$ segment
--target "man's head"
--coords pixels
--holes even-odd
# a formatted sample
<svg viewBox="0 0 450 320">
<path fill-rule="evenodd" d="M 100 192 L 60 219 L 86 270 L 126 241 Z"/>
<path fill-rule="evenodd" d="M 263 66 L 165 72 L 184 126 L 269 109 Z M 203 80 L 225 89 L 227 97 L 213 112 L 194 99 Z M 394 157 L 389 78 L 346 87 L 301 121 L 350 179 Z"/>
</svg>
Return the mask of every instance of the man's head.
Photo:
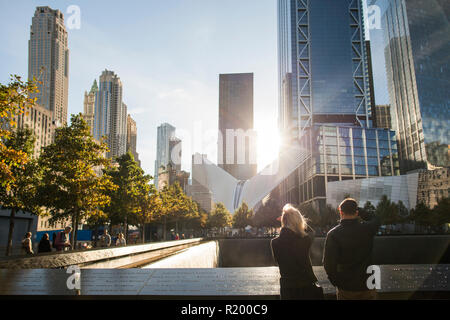
<svg viewBox="0 0 450 320">
<path fill-rule="evenodd" d="M 106 229 L 104 229 L 104 234 L 107 235 L 108 234 L 108 230 Z"/>
<path fill-rule="evenodd" d="M 64 232 L 67 234 L 71 232 L 72 230 L 72 228 L 68 226 L 68 227 L 65 228 Z"/>
<path fill-rule="evenodd" d="M 351 198 L 345 198 L 347 199 L 343 200 L 339 206 L 339 212 L 342 220 L 343 219 L 353 219 L 357 217 L 358 215 L 358 206 L 356 200 Z"/>
</svg>

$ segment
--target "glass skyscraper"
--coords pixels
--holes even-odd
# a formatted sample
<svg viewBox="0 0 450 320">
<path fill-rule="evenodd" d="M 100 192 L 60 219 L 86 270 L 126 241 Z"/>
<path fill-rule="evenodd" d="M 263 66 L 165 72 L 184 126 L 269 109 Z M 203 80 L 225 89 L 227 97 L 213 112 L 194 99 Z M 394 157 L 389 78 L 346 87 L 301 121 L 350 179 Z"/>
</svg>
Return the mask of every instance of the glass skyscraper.
<svg viewBox="0 0 450 320">
<path fill-rule="evenodd" d="M 365 51 L 362 3 L 358 0 L 278 0 L 278 37 L 279 73 L 279 123 L 282 133 L 289 139 L 299 139 L 307 127 L 322 123 L 367 127 L 371 126 L 369 98 L 370 94 Z"/>
<path fill-rule="evenodd" d="M 175 145 L 174 144 L 175 141 L 182 142 L 178 139 L 176 139 L 175 134 L 176 128 L 171 125 L 167 123 L 164 123 L 157 128 L 157 147 L 155 165 L 154 178 L 154 182 L 155 186 L 158 186 L 158 172 L 161 166 L 167 166 L 171 160 L 171 156 L 172 150 Z M 181 167 L 181 163 L 178 163 L 179 167 Z"/>
<path fill-rule="evenodd" d="M 365 40 L 365 28 L 363 20 L 363 2 L 358 0 L 278 0 L 279 101 L 279 124 L 286 148 L 292 143 L 300 143 L 308 152 L 306 160 L 300 164 L 299 168 L 280 185 L 280 191 L 284 202 L 301 203 L 310 202 L 319 210 L 326 205 L 326 191 L 328 182 L 365 178 L 373 176 L 390 176 L 399 174 L 395 133 L 389 130 L 373 128 L 372 119 L 372 96 L 370 86 L 369 44 Z"/>
<path fill-rule="evenodd" d="M 122 98 L 123 89 L 121 79 L 112 71 L 104 70 L 101 75 L 99 81 L 99 88 L 96 93 L 95 106 L 94 129 L 93 131 L 95 139 L 99 140 L 106 135 L 109 149 L 108 158 L 112 158 L 120 156 L 126 153 L 127 133 L 127 106 L 123 103 Z"/>
<path fill-rule="evenodd" d="M 449 68 L 450 46 L 450 27 L 448 19 L 450 8 L 447 0 L 373 0 L 369 3 L 379 7 L 382 14 L 382 30 L 371 30 L 370 37 L 377 40 L 376 46 L 383 48 L 384 61 L 374 61 L 375 69 L 386 73 L 386 86 L 375 85 L 376 95 L 381 96 L 387 91 L 391 107 L 392 121 L 393 128 L 397 133 L 399 144 L 399 155 L 402 160 L 428 161 L 434 165 L 443 166 L 450 165 L 448 154 L 450 115 L 450 72 Z"/>
</svg>

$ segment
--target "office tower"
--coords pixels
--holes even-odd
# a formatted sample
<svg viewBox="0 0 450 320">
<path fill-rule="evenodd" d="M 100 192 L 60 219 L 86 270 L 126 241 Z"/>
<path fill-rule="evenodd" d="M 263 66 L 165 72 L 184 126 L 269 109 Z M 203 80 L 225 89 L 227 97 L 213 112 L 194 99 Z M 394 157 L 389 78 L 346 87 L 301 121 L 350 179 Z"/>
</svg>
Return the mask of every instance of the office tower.
<svg viewBox="0 0 450 320">
<path fill-rule="evenodd" d="M 370 126 L 369 84 L 366 69 L 366 46 L 364 40 L 364 27 L 362 21 L 362 6 L 360 0 L 336 0 L 310 1 L 278 0 L 278 28 L 279 88 L 280 94 L 279 107 L 280 129 L 282 133 L 289 131 L 291 140 L 299 139 L 306 128 L 323 123 L 366 127 Z"/>
<path fill-rule="evenodd" d="M 56 124 L 53 120 L 53 113 L 49 110 L 38 105 L 35 105 L 31 107 L 27 107 L 24 113 L 16 116 L 17 128 L 26 128 L 31 129 L 33 133 L 36 140 L 35 140 L 33 156 L 36 160 L 38 158 L 42 150 L 42 148 L 52 143 L 53 141 L 54 132 L 56 128 Z"/>
<path fill-rule="evenodd" d="M 106 157 L 111 158 L 118 157 L 126 153 L 127 131 L 127 106 L 123 103 L 122 98 L 123 90 L 122 83 L 119 77 L 112 71 L 104 70 L 99 78 L 99 88 L 96 94 L 95 103 L 94 138 L 100 140 L 104 137 L 106 137 L 109 150 Z"/>
<path fill-rule="evenodd" d="M 94 135 L 94 131 L 95 111 L 95 102 L 96 96 L 98 89 L 97 81 L 95 79 L 94 82 L 89 93 L 85 91 L 84 98 L 84 109 L 83 118 L 88 124 L 91 130 L 91 135 Z"/>
<path fill-rule="evenodd" d="M 279 126 L 286 143 L 299 143 L 308 153 L 306 160 L 299 164 L 299 168 L 279 186 L 280 192 L 283 202 L 301 203 L 309 202 L 319 211 L 325 208 L 327 183 L 337 181 L 398 174 L 398 167 L 395 134 L 388 130 L 372 128 L 372 105 L 374 99 L 370 89 L 370 65 L 367 60 L 369 44 L 365 41 L 364 32 L 362 0 L 278 0 L 278 27 L 279 85 L 280 94 L 279 107 Z"/>
<path fill-rule="evenodd" d="M 139 155 L 137 152 L 137 128 L 135 120 L 134 121 L 130 115 L 128 115 L 127 118 L 127 152 L 131 152 L 133 155 L 134 159 L 138 164 L 140 167 L 141 163 L 139 159 Z"/>
<path fill-rule="evenodd" d="M 374 105 L 376 106 L 371 109 L 374 111 L 373 119 L 374 125 L 376 128 L 380 128 L 391 129 L 392 125 L 391 120 L 391 111 L 390 105 Z"/>
<path fill-rule="evenodd" d="M 67 123 L 68 109 L 68 95 L 69 61 L 68 34 L 64 24 L 64 15 L 58 10 L 54 10 L 46 6 L 36 8 L 30 29 L 28 68 L 28 79 L 36 78 L 40 83 L 38 85 L 39 92 L 36 94 L 37 104 L 52 112 L 53 120 L 62 125 Z"/>
<path fill-rule="evenodd" d="M 166 167 L 172 159 L 171 160 L 171 155 L 174 147 L 176 146 L 174 141 L 176 140 L 175 134 L 176 128 L 166 122 L 157 128 L 157 147 L 155 165 L 154 176 L 154 180 L 155 186 L 158 186 L 158 173 L 161 167 L 161 166 Z M 181 162 L 179 162 L 174 164 L 181 166 Z"/>
<path fill-rule="evenodd" d="M 448 146 L 450 139 L 448 127 L 450 123 L 450 73 L 448 61 L 450 54 L 450 29 L 448 21 L 450 10 L 448 2 L 441 0 L 391 0 L 383 7 L 382 26 L 384 36 L 385 56 L 391 108 L 393 129 L 397 131 L 399 144 L 399 155 L 402 160 L 428 161 L 435 165 L 449 165 L 448 148 L 427 148 L 425 144 L 440 144 Z M 443 155 L 426 154 L 440 149 Z M 383 4 L 379 1 L 371 1 L 378 6 Z M 448 161 L 435 161 L 446 157 Z"/>
<path fill-rule="evenodd" d="M 212 193 L 209 189 L 198 182 L 194 177 L 197 173 L 196 170 L 202 170 L 198 167 L 202 165 L 205 158 L 206 160 L 208 155 L 202 154 L 197 159 L 196 155 L 192 155 L 192 181 L 191 185 L 188 185 L 187 190 L 187 195 L 191 197 L 195 201 L 199 204 L 200 208 L 204 210 L 205 212 L 209 213 L 212 211 L 213 205 Z"/>
<path fill-rule="evenodd" d="M 253 73 L 241 73 L 237 74 L 220 74 L 219 79 L 219 132 L 218 155 L 218 165 L 237 179 L 241 180 L 245 180 L 249 179 L 256 174 L 257 165 L 256 162 L 256 136 L 253 130 Z"/>
</svg>

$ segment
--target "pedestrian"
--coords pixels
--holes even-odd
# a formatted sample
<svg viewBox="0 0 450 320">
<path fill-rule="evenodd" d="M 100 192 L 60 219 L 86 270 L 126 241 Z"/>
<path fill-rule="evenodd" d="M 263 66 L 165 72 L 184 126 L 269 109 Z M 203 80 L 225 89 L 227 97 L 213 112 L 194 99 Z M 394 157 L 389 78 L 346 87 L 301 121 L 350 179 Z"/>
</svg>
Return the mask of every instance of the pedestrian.
<svg viewBox="0 0 450 320">
<path fill-rule="evenodd" d="M 175 240 L 180 240 L 180 237 L 178 233 L 177 233 L 175 237 Z"/>
<path fill-rule="evenodd" d="M 338 208 L 341 220 L 339 225 L 338 225 L 328 232 L 325 243 L 323 262 L 324 267 L 330 281 L 337 289 L 337 300 L 376 300 L 376 290 L 367 287 L 367 279 L 371 275 L 367 274 L 367 269 L 371 264 L 371 260 L 374 236 L 377 232 L 380 225 L 380 219 L 376 216 L 369 221 L 362 221 L 359 217 L 358 206 L 356 200 L 348 198 L 341 202 Z"/>
<path fill-rule="evenodd" d="M 55 245 L 56 251 L 64 251 L 68 250 L 71 246 L 70 239 L 70 234 L 72 230 L 73 229 L 69 226 L 64 228 L 64 230 L 59 232 L 56 236 L 55 241 Z"/>
<path fill-rule="evenodd" d="M 119 233 L 115 244 L 117 245 L 115 246 L 126 246 L 126 239 L 124 237 L 123 233 Z"/>
<path fill-rule="evenodd" d="M 184 232 L 181 236 L 181 239 L 184 239 L 182 240 L 186 239 Z"/>
<path fill-rule="evenodd" d="M 314 232 L 307 225 L 306 220 L 300 212 L 296 208 L 289 204 L 283 206 L 282 215 L 280 219 L 282 228 L 279 236 L 271 240 L 271 246 L 274 259 L 279 267 L 281 277 L 280 280 L 280 296 L 282 300 L 323 300 L 323 289 L 318 285 L 318 281 L 313 271 L 309 255 L 314 236 Z"/>
<path fill-rule="evenodd" d="M 27 255 L 33 255 L 34 253 L 32 245 L 32 241 L 31 238 L 32 234 L 31 232 L 27 232 L 24 237 L 24 238 L 21 243 L 22 245 L 22 252 L 23 252 Z"/>
<path fill-rule="evenodd" d="M 39 243 L 38 248 L 38 253 L 41 253 L 52 252 L 52 247 L 49 238 L 49 234 L 47 233 L 45 233 Z"/>
<path fill-rule="evenodd" d="M 111 237 L 108 233 L 108 230 L 106 229 L 104 229 L 104 232 L 102 236 L 101 237 L 101 247 L 110 247 L 111 243 Z"/>
</svg>

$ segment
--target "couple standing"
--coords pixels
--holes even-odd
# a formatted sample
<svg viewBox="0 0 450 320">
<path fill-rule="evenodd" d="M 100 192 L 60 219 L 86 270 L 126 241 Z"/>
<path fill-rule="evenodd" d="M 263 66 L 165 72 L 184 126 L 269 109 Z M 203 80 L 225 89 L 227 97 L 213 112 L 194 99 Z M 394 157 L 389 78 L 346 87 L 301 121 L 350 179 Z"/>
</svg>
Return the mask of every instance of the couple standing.
<svg viewBox="0 0 450 320">
<path fill-rule="evenodd" d="M 373 239 L 379 227 L 379 220 L 376 218 L 368 222 L 364 222 L 359 219 L 357 202 L 353 199 L 347 198 L 339 205 L 340 224 L 328 232 L 325 243 L 323 262 L 324 267 L 330 281 L 337 289 L 337 300 L 371 300 L 376 299 L 376 292 L 367 288 L 367 267 L 370 265 L 373 245 Z M 297 299 L 314 300 L 323 299 L 323 292 L 313 271 L 309 254 L 313 239 L 314 233 L 308 226 L 305 219 L 299 210 L 290 205 L 286 205 L 283 209 L 281 220 L 282 229 L 279 237 L 272 240 L 271 244 L 273 256 L 279 267 L 281 276 L 280 281 L 280 293 L 281 299 Z"/>
</svg>

